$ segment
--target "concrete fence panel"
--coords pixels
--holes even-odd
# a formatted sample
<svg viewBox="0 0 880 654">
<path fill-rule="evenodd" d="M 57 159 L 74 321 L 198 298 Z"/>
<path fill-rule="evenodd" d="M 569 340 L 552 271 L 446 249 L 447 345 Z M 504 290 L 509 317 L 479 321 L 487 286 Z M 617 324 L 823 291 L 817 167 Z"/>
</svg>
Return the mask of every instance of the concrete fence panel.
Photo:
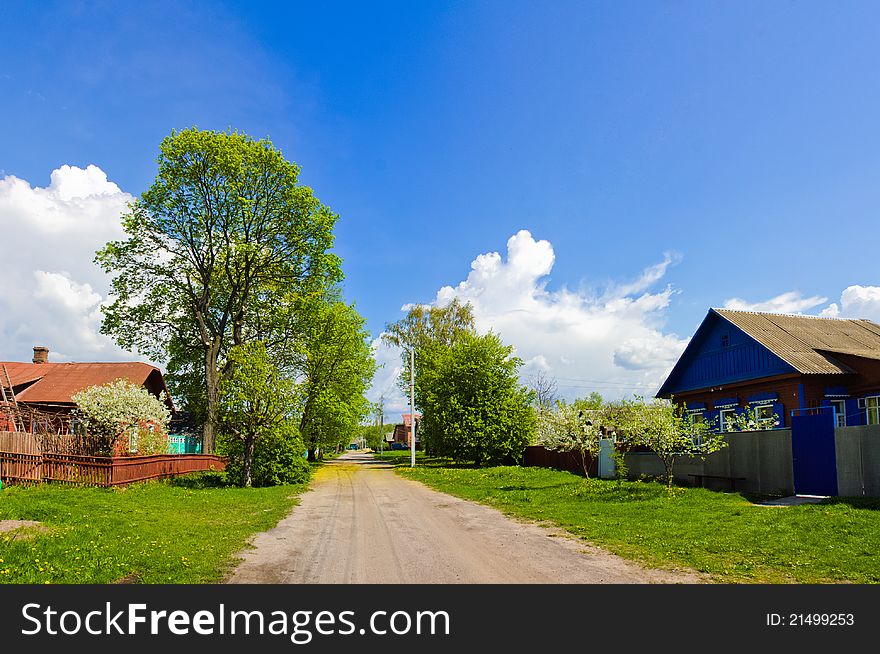
<svg viewBox="0 0 880 654">
<path fill-rule="evenodd" d="M 792 457 L 792 433 L 790 429 L 730 433 L 726 435 L 728 446 L 706 457 L 678 457 L 673 471 L 677 484 L 693 484 L 695 474 L 742 478 L 736 485 L 737 490 L 772 495 L 790 495 L 794 493 L 794 473 Z M 880 497 L 880 425 L 841 427 L 835 430 L 836 465 L 839 496 L 855 496 Z M 634 479 L 644 475 L 658 478 L 666 474 L 661 459 L 651 452 L 631 452 L 624 455 L 629 477 Z M 574 470 L 578 467 L 573 459 L 561 459 L 559 453 L 535 450 L 527 453 L 525 465 L 540 465 Z M 711 489 L 726 489 L 731 486 L 729 480 L 705 478 L 704 486 Z"/>
<path fill-rule="evenodd" d="M 749 492 L 773 494 L 793 494 L 793 475 L 791 453 L 791 431 L 786 429 L 750 432 L 729 433 L 726 437 L 728 446 L 703 458 L 682 456 L 675 461 L 674 476 L 677 483 L 691 484 L 695 481 L 691 474 L 713 475 L 721 477 L 740 477 L 746 479 L 737 483 L 737 489 Z M 625 458 L 631 479 L 642 475 L 659 476 L 665 474 L 662 462 L 654 453 L 648 452 L 628 453 Z M 712 489 L 725 489 L 730 487 L 730 482 L 725 479 L 706 478 L 703 486 Z"/>
<path fill-rule="evenodd" d="M 792 449 L 792 437 L 791 430 L 773 430 L 755 433 L 760 435 L 755 442 L 758 452 L 758 459 L 756 492 L 772 494 L 789 495 L 794 492 L 794 483 Z M 737 476 L 747 476 L 745 473 Z"/>
<path fill-rule="evenodd" d="M 859 496 L 880 497 L 880 425 L 841 427 L 835 430 L 836 463 L 838 480 L 838 493 L 842 496 Z"/>
</svg>

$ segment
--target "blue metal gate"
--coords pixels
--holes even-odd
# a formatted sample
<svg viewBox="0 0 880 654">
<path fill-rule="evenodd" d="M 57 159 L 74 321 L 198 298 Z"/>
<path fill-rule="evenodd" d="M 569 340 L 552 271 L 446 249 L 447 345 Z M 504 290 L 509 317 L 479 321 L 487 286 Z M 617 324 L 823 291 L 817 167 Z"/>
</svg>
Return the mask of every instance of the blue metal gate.
<svg viewBox="0 0 880 654">
<path fill-rule="evenodd" d="M 813 414 L 792 416 L 792 446 L 794 485 L 796 494 L 830 496 L 837 495 L 838 490 L 837 483 L 835 437 L 835 420 L 833 411 L 818 411 Z"/>
</svg>

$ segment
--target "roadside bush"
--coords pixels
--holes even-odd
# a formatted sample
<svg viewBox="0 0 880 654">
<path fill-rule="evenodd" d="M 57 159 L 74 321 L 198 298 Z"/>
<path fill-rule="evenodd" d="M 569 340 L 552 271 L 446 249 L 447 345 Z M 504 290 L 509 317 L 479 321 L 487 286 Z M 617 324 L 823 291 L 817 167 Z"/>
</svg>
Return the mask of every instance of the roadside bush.
<svg viewBox="0 0 880 654">
<path fill-rule="evenodd" d="M 255 444 L 251 472 L 253 486 L 258 487 L 304 483 L 310 478 L 310 467 L 304 456 L 305 446 L 295 427 L 291 424 L 286 423 L 261 437 Z M 244 444 L 241 439 L 222 437 L 218 444 L 223 453 L 228 457 L 226 472 L 229 480 L 238 480 L 242 478 L 244 461 Z"/>
<path fill-rule="evenodd" d="M 483 336 L 465 334 L 449 348 L 438 348 L 434 355 L 433 367 L 423 370 L 421 382 L 422 434 L 429 454 L 450 457 L 456 462 L 473 461 L 477 466 L 515 464 L 520 462 L 524 449 L 530 441 L 535 428 L 535 416 L 531 406 L 533 393 L 519 384 L 517 373 L 522 361 L 512 355 L 512 347 L 504 345 L 497 335 L 491 333 Z"/>
</svg>

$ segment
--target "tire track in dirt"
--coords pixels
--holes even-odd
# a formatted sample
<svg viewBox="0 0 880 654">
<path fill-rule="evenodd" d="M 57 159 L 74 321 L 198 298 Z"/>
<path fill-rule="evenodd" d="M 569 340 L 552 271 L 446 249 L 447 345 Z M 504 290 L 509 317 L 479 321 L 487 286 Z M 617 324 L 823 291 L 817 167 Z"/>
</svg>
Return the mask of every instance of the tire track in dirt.
<svg viewBox="0 0 880 654">
<path fill-rule="evenodd" d="M 242 563 L 229 575 L 229 583 L 692 583 L 706 581 L 702 575 L 687 571 L 648 569 L 570 536 L 562 530 L 512 519 L 492 508 L 444 494 L 395 474 L 392 468 L 368 454 L 348 453 L 322 466 L 299 505 L 272 530 L 257 535 L 252 542 L 253 548 L 239 553 Z"/>
</svg>

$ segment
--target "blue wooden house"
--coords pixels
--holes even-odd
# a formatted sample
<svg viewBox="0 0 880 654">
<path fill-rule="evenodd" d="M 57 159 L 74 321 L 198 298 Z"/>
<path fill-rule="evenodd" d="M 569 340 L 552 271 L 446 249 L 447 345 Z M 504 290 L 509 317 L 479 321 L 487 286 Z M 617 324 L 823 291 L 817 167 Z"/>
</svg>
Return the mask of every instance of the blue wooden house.
<svg viewBox="0 0 880 654">
<path fill-rule="evenodd" d="M 850 320 L 715 309 L 710 310 L 657 394 L 684 404 L 693 421 L 713 420 L 724 430 L 734 415 L 751 406 L 768 426 L 787 427 L 791 425 L 791 414 L 821 407 L 833 412 L 837 426 L 880 424 L 880 325 L 868 320 Z"/>
</svg>

